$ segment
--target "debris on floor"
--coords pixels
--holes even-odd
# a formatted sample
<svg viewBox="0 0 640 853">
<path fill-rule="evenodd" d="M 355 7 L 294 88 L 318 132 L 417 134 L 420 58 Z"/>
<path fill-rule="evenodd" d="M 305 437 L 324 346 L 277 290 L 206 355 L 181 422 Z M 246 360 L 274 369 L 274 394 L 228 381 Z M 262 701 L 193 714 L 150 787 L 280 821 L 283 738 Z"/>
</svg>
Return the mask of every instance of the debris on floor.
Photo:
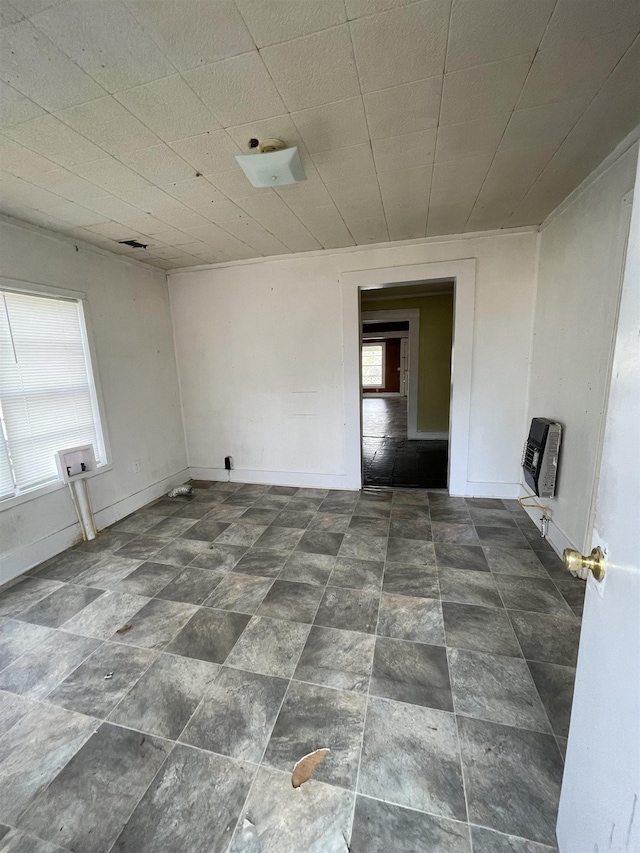
<svg viewBox="0 0 640 853">
<path fill-rule="evenodd" d="M 116 634 L 121 635 L 126 633 L 130 630 L 131 630 L 132 626 L 131 624 L 127 624 L 122 627 L 116 631 Z"/>
<path fill-rule="evenodd" d="M 330 751 L 330 748 L 320 748 L 306 755 L 297 762 L 294 766 L 291 779 L 293 788 L 298 788 L 310 779 L 316 766 L 321 763 Z"/>
<path fill-rule="evenodd" d="M 169 498 L 173 498 L 181 496 L 186 496 L 191 497 L 194 493 L 194 487 L 187 485 L 183 485 L 172 488 L 167 495 Z"/>
</svg>

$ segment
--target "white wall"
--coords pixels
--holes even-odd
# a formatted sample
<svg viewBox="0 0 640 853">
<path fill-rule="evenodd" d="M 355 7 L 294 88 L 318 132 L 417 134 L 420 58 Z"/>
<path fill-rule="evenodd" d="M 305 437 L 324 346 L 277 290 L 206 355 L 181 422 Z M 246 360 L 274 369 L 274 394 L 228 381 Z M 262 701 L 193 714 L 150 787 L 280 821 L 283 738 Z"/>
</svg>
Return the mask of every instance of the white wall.
<svg viewBox="0 0 640 853">
<path fill-rule="evenodd" d="M 590 549 L 592 505 L 601 450 L 603 419 L 606 409 L 626 235 L 630 213 L 629 205 L 623 205 L 623 198 L 633 187 L 638 151 L 637 142 L 617 158 L 609 168 L 594 179 L 588 180 L 577 195 L 543 226 L 540 237 L 538 283 L 535 315 L 528 415 L 553 418 L 563 424 L 564 432 L 557 497 L 547 502 L 551 510 L 552 524 L 551 535 L 558 548 L 567 543 L 586 554 Z"/>
<path fill-rule="evenodd" d="M 341 275 L 348 271 L 475 258 L 477 271 L 473 347 L 473 367 L 468 481 L 477 484 L 474 493 L 517 496 L 522 442 L 524 436 L 529 345 L 533 312 L 536 235 L 532 230 L 478 237 L 435 239 L 398 246 L 370 247 L 312 255 L 243 263 L 169 275 L 169 282 L 189 463 L 196 476 L 221 476 L 225 455 L 233 455 L 237 479 L 357 489 L 349 470 L 345 424 Z"/>
<path fill-rule="evenodd" d="M 165 487 L 185 479 L 186 459 L 166 278 L 164 272 L 71 242 L 40 230 L 4 219 L 0 220 L 0 273 L 3 277 L 87 293 L 85 310 L 93 335 L 95 364 L 102 390 L 113 469 L 90 479 L 90 491 L 99 526 L 105 526 L 161 494 Z M 1 552 L 0 583 L 67 547 L 80 532 L 66 487 L 0 511 L 0 544 Z M 133 460 L 140 460 L 140 474 L 133 473 Z"/>
</svg>

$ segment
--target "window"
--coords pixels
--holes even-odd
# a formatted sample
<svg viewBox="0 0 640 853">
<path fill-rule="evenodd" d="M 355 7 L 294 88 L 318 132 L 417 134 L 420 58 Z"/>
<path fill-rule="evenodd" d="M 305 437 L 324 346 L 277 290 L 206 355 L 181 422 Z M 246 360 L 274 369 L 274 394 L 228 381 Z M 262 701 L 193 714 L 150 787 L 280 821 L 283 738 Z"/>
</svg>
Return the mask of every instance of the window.
<svg viewBox="0 0 640 853">
<path fill-rule="evenodd" d="M 0 501 L 58 480 L 54 454 L 58 450 L 83 444 L 93 444 L 98 465 L 107 463 L 91 366 L 82 303 L 77 300 L 0 290 Z"/>
<path fill-rule="evenodd" d="M 362 378 L 363 388 L 383 388 L 385 384 L 385 343 L 362 344 Z"/>
</svg>

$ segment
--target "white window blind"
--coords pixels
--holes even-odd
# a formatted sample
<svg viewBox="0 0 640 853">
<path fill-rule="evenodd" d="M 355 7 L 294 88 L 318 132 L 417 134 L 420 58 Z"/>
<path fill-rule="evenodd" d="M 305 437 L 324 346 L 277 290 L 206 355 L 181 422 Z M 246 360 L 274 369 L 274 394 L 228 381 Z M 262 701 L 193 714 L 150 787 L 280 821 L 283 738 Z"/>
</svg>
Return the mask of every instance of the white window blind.
<svg viewBox="0 0 640 853">
<path fill-rule="evenodd" d="M 26 491 L 58 479 L 54 455 L 57 450 L 84 444 L 92 444 L 99 464 L 106 461 L 81 303 L 74 300 L 0 291 L 0 411 L 2 431 L 0 442 L 0 499 Z"/>
</svg>

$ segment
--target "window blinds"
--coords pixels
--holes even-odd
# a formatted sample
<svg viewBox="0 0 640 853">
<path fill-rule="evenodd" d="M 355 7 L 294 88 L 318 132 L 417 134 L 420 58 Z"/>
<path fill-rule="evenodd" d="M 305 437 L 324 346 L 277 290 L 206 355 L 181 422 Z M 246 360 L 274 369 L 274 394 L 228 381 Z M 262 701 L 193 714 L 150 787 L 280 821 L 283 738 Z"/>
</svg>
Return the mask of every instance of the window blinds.
<svg viewBox="0 0 640 853">
<path fill-rule="evenodd" d="M 2 432 L 0 439 L 0 499 L 58 479 L 54 455 L 57 450 L 84 444 L 92 444 L 98 462 L 104 461 L 104 453 L 81 305 L 79 301 L 0 291 L 0 409 Z"/>
</svg>

